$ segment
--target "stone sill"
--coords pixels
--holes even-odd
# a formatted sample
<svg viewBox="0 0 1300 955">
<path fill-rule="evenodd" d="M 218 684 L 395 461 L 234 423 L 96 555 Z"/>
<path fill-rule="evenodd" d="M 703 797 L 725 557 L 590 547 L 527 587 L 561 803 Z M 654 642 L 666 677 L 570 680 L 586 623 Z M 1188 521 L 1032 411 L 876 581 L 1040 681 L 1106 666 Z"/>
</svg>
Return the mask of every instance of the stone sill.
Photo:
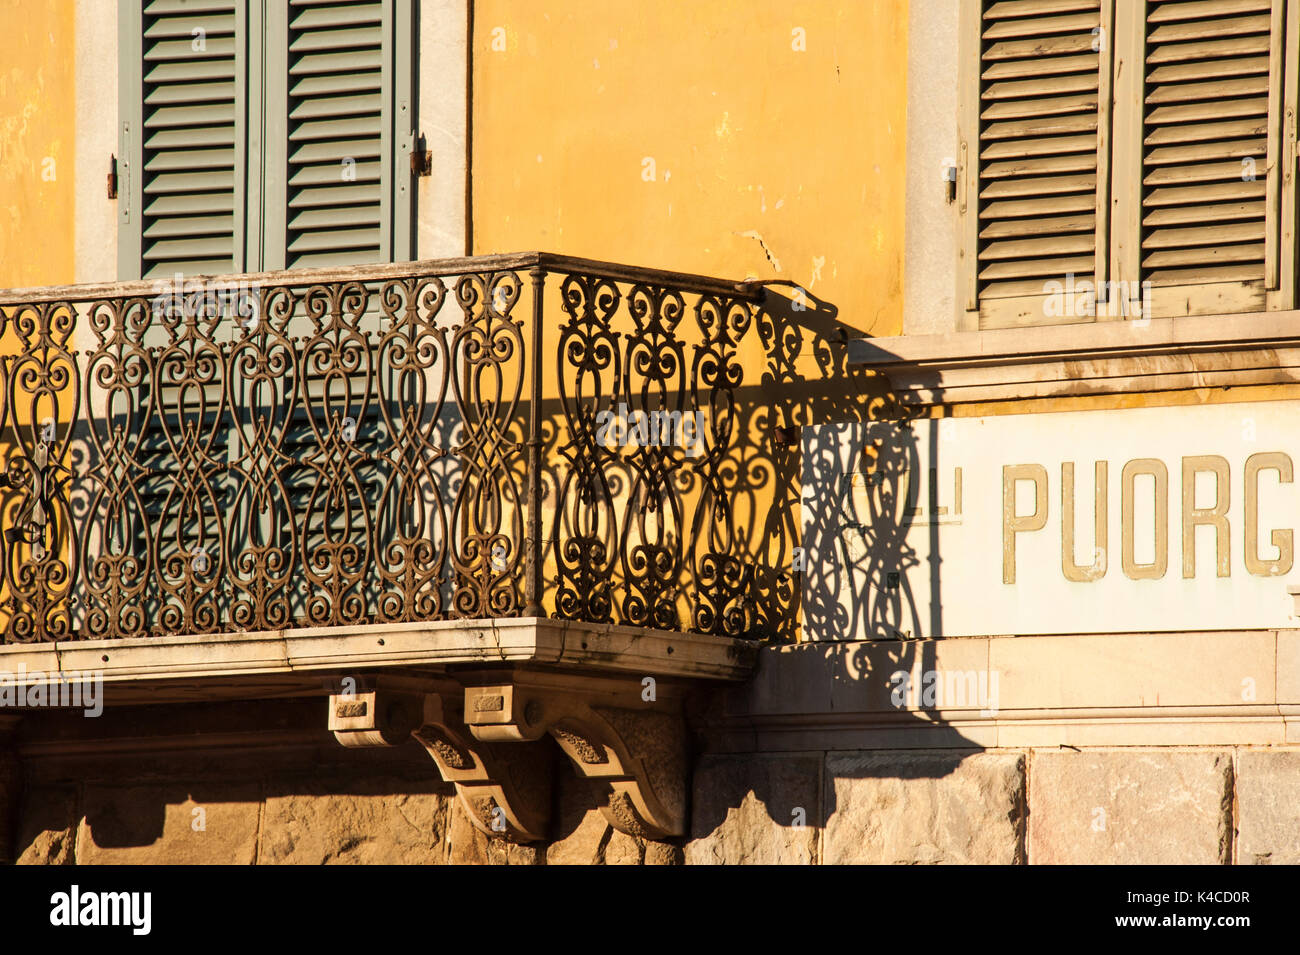
<svg viewBox="0 0 1300 955">
<path fill-rule="evenodd" d="M 321 675 L 404 668 L 444 670 L 449 667 L 529 664 L 583 671 L 595 676 L 650 675 L 664 679 L 736 681 L 749 677 L 756 658 L 755 645 L 744 640 L 619 626 L 530 617 L 296 629 L 292 630 L 0 646 L 0 674 L 20 684 L 44 683 L 48 679 L 23 679 L 19 667 L 28 674 L 101 673 L 105 684 L 149 691 L 148 700 L 163 701 L 151 691 L 165 686 L 184 691 L 178 699 L 210 699 L 246 696 L 257 688 L 276 687 L 275 696 L 322 689 Z"/>
<path fill-rule="evenodd" d="M 887 376 L 901 405 L 924 405 L 1060 397 L 1088 396 L 1300 383 L 1300 310 L 1263 313 L 1095 323 L 852 340 L 848 344 L 848 363 L 867 367 Z"/>
</svg>

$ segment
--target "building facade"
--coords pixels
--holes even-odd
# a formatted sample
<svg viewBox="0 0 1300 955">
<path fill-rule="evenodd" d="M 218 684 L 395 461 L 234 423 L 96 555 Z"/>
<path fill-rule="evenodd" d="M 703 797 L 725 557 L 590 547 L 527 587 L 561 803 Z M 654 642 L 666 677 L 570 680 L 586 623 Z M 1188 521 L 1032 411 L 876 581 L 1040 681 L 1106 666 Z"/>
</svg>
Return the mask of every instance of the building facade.
<svg viewBox="0 0 1300 955">
<path fill-rule="evenodd" d="M 1300 571 L 1294 570 L 1300 406 L 1295 116 L 1300 90 L 1300 5 L 1291 0 L 881 0 L 634 5 L 494 0 L 4 0 L 0 245 L 4 565 L 0 659 L 0 856 L 22 863 L 1279 863 L 1300 861 Z"/>
</svg>

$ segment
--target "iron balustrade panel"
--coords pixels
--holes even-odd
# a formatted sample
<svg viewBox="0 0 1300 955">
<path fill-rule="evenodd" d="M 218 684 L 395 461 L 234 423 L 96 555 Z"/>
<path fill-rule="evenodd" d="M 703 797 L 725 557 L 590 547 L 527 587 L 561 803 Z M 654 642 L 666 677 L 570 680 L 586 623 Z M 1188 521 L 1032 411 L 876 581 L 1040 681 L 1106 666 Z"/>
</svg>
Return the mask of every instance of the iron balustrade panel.
<svg viewBox="0 0 1300 955">
<path fill-rule="evenodd" d="M 540 615 L 742 637 L 762 627 L 765 612 L 755 599 L 755 559 L 731 503 L 744 457 L 735 401 L 746 376 L 740 346 L 758 324 L 754 292 L 722 281 L 535 254 L 425 263 L 0 293 L 0 512 L 5 560 L 0 604 L 7 643 Z"/>
</svg>

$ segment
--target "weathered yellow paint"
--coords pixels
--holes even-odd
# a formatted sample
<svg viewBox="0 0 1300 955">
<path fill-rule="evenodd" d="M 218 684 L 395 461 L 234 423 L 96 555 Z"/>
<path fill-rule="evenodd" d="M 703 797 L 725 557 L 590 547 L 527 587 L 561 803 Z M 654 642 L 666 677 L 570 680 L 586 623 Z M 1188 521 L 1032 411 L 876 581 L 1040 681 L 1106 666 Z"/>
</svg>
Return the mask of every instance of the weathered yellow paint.
<svg viewBox="0 0 1300 955">
<path fill-rule="evenodd" d="M 0 288 L 62 284 L 74 281 L 75 133 L 75 44 L 73 0 L 0 0 L 0 157 Z"/>
<path fill-rule="evenodd" d="M 596 0 L 555 0 L 542 4 L 482 0 L 474 5 L 472 202 L 473 250 L 481 254 L 539 248 L 594 258 L 719 276 L 789 279 L 838 307 L 840 320 L 873 336 L 901 333 L 905 174 L 907 4 L 898 0 L 863 0 L 833 4 L 818 0 L 728 0 L 627 4 Z"/>
</svg>

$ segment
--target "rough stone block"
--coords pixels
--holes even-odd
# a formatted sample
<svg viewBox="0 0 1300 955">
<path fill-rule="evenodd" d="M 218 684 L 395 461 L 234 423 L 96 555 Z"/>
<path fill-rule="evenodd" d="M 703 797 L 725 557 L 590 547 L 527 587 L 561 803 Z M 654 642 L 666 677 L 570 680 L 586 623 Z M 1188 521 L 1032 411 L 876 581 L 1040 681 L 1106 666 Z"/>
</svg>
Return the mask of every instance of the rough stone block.
<svg viewBox="0 0 1300 955">
<path fill-rule="evenodd" d="M 818 823 L 821 815 L 821 755 L 794 754 L 787 756 L 707 756 L 701 759 L 694 772 L 691 840 L 684 851 L 687 864 L 810 864 L 816 861 Z"/>
<path fill-rule="evenodd" d="M 1227 752 L 1126 750 L 1103 752 L 1033 752 L 1029 772 L 1029 860 L 1031 864 L 1213 864 L 1226 862 L 1231 842 L 1232 760 Z"/>
<path fill-rule="evenodd" d="M 1243 750 L 1238 756 L 1236 786 L 1238 828 L 1235 861 L 1239 864 L 1300 864 L 1300 750 L 1283 750 L 1275 751 Z"/>
<path fill-rule="evenodd" d="M 824 861 L 828 864 L 1007 864 L 1023 862 L 1024 792 L 1024 757 L 1018 754 L 880 753 L 832 753 L 826 758 L 826 823 L 824 837 Z"/>
<path fill-rule="evenodd" d="M 306 791 L 268 796 L 263 817 L 259 864 L 431 864 L 444 862 L 449 796 L 448 788 L 435 782 L 358 778 L 340 786 L 314 784 Z"/>
<path fill-rule="evenodd" d="M 223 864 L 246 865 L 254 862 L 257 852 L 260 792 L 258 786 L 209 784 L 193 787 L 181 785 L 121 786 L 87 784 L 84 793 L 84 815 L 77 835 L 75 856 L 77 864 Z"/>
</svg>

